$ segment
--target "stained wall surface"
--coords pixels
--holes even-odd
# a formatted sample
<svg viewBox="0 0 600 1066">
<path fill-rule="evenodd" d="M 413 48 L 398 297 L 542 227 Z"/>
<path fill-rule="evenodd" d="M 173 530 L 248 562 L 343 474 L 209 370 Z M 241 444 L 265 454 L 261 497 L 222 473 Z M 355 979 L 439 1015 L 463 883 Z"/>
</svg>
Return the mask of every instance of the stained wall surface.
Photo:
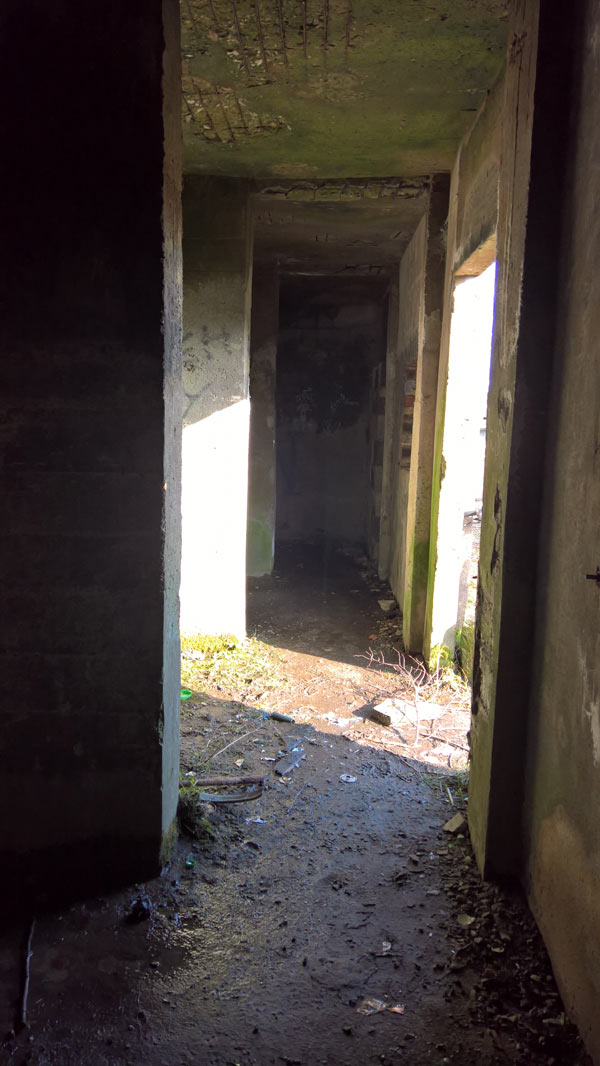
<svg viewBox="0 0 600 1066">
<path fill-rule="evenodd" d="M 255 265 L 253 271 L 250 352 L 250 426 L 247 547 L 247 575 L 252 576 L 264 576 L 272 571 L 274 562 L 276 498 L 276 421 L 275 394 L 279 309 L 279 279 L 277 265 Z"/>
<path fill-rule="evenodd" d="M 526 817 L 527 878 L 532 906 L 549 949 L 567 1009 L 573 1013 L 596 1061 L 600 1062 L 600 818 L 600 586 L 585 577 L 599 566 L 598 519 L 600 512 L 600 281 L 597 268 L 600 227 L 597 183 L 592 178 L 600 166 L 600 132 L 596 102 L 600 88 L 600 66 L 594 42 L 600 37 L 600 15 L 597 5 L 585 3 L 574 50 L 574 88 L 566 156 L 570 160 L 565 188 L 553 391 L 547 453 L 546 492 L 541 530 L 536 637 L 532 655 L 536 668 L 532 694 L 525 797 Z M 559 34 L 555 34 L 555 63 L 563 50 Z"/>
<path fill-rule="evenodd" d="M 596 41 L 600 32 L 600 19 L 595 4 L 588 3 L 568 22 L 561 4 L 530 2 L 513 5 L 503 99 L 498 226 L 498 277 L 490 396 L 473 703 L 469 826 L 478 861 L 485 872 L 511 873 L 522 878 L 551 957 L 566 1008 L 578 1024 L 595 1061 L 600 1061 L 600 1027 L 596 1008 L 600 991 L 600 834 L 597 815 L 600 798 L 600 697 L 598 670 L 600 606 L 597 580 L 598 453 L 599 298 L 595 265 L 599 236 L 595 175 L 600 161 L 600 140 L 595 106 L 600 80 Z"/>
<path fill-rule="evenodd" d="M 405 581 L 407 544 L 406 539 L 409 479 L 411 458 L 418 357 L 422 342 L 424 305 L 424 284 L 426 257 L 427 221 L 424 216 L 403 256 L 399 268 L 397 326 L 397 340 L 389 344 L 387 373 L 388 389 L 386 420 L 386 444 L 390 449 L 389 463 L 390 491 L 389 502 L 391 551 L 388 570 L 385 574 L 398 601 L 403 602 Z"/>
<path fill-rule="evenodd" d="M 3 8 L 3 99 L 15 101 L 5 112 L 2 188 L 13 209 L 5 215 L 3 232 L 0 391 L 2 410 L 2 585 L 0 695 L 2 714 L 2 891 L 14 890 L 20 904 L 89 892 L 156 873 L 175 818 L 177 800 L 179 683 L 177 614 L 180 433 L 180 308 L 181 304 L 178 10 L 170 0 L 133 0 L 128 4 L 91 0 L 83 6 L 64 2 L 57 5 L 8 3 Z M 44 115 L 33 138 L 23 115 L 23 101 L 44 100 Z"/>
<path fill-rule="evenodd" d="M 452 174 L 447 232 L 447 251 L 444 285 L 444 303 L 435 420 L 435 447 L 433 469 L 430 555 L 424 649 L 427 658 L 432 650 L 432 627 L 436 569 L 438 565 L 438 542 L 443 533 L 438 527 L 440 495 L 446 464 L 443 448 L 450 348 L 450 336 L 457 273 L 475 274 L 489 265 L 495 256 L 495 236 L 498 212 L 498 194 L 504 86 L 503 76 L 496 84 L 476 117 L 473 125 L 460 147 Z M 433 644 L 437 644 L 445 629 L 439 626 Z"/>
<path fill-rule="evenodd" d="M 386 424 L 386 434 L 394 434 L 396 454 L 391 456 L 393 487 L 391 506 L 394 526 L 390 567 L 390 584 L 402 607 L 404 644 L 409 652 L 421 653 L 423 649 L 427 600 L 435 430 L 435 414 L 444 292 L 445 234 L 448 210 L 449 177 L 439 174 L 432 180 L 428 208 L 401 260 L 398 295 L 398 342 L 395 356 L 390 357 L 396 362 L 394 388 L 387 400 L 394 421 Z"/>
</svg>

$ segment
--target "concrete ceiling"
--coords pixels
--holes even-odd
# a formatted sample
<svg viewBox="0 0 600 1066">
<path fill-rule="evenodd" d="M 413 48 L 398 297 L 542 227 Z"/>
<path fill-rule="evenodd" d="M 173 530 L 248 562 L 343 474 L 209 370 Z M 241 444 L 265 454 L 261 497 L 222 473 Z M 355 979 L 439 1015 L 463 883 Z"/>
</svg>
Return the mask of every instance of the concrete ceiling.
<svg viewBox="0 0 600 1066">
<path fill-rule="evenodd" d="M 450 170 L 459 141 L 500 70 L 505 50 L 507 0 L 182 0 L 184 166 L 185 172 L 266 178 L 356 178 L 395 175 L 406 177 Z"/>
<path fill-rule="evenodd" d="M 360 277 L 386 275 L 399 260 L 427 206 L 429 195 L 429 181 L 425 179 L 363 180 L 257 184 L 255 219 L 255 258 L 260 261 L 277 261 L 282 273 L 343 275 Z"/>
</svg>

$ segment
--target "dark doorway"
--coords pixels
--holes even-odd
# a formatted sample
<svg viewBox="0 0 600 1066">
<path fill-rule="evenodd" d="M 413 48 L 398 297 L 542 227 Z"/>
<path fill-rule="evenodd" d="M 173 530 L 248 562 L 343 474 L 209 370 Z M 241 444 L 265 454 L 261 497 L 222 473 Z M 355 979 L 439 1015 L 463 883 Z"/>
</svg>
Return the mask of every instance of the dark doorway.
<svg viewBox="0 0 600 1066">
<path fill-rule="evenodd" d="M 376 467 L 381 472 L 383 429 L 383 395 L 386 325 L 386 280 L 367 278 L 295 277 L 282 282 L 281 290 L 276 399 L 277 435 L 277 495 L 276 554 L 289 541 L 322 541 L 329 544 L 369 545 L 378 516 L 379 487 Z M 381 448 L 375 447 L 381 437 Z"/>
</svg>

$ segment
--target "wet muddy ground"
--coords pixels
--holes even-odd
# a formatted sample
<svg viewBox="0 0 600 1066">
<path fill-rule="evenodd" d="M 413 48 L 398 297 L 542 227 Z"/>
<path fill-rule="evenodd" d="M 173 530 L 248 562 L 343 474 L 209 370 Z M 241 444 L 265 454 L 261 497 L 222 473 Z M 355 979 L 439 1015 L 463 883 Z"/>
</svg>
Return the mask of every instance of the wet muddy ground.
<svg viewBox="0 0 600 1066">
<path fill-rule="evenodd" d="M 372 646 L 389 654 L 395 642 L 392 619 L 382 623 L 381 590 L 355 557 L 290 551 L 278 560 L 278 574 L 251 584 L 250 626 L 273 649 L 272 676 L 251 670 L 224 685 L 212 678 L 198 679 L 182 716 L 182 775 L 187 790 L 206 773 L 266 775 L 264 791 L 258 800 L 232 805 L 196 805 L 195 837 L 181 836 L 171 863 L 155 881 L 49 915 L 38 915 L 32 930 L 26 1029 L 17 1025 L 22 1004 L 22 966 L 29 926 L 4 937 L 0 956 L 4 1037 L 0 1061 L 35 1066 L 185 1066 L 364 1066 L 401 1063 L 417 1066 L 517 1064 L 581 1066 L 588 1062 L 564 1013 L 539 936 L 517 891 L 481 885 L 464 826 L 451 834 L 442 827 L 465 807 L 466 775 L 452 760 L 465 744 L 462 697 L 438 691 L 439 702 L 451 709 L 434 724 L 443 741 L 430 740 L 431 721 L 415 744 L 414 724 L 392 731 L 368 720 L 368 703 L 403 680 L 392 671 L 370 670 L 356 657 Z M 291 722 L 265 717 L 273 711 L 290 712 Z"/>
</svg>

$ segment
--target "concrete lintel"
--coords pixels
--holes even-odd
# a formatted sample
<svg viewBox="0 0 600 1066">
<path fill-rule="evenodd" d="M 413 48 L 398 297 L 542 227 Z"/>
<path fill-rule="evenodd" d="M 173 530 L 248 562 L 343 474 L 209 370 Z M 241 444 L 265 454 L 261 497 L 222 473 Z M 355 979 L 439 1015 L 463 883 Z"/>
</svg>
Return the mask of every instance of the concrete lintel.
<svg viewBox="0 0 600 1066">
<path fill-rule="evenodd" d="M 418 197 L 429 189 L 431 182 L 431 177 L 419 177 L 405 178 L 391 177 L 389 178 L 335 179 L 312 181 L 280 181 L 267 184 L 256 182 L 255 193 L 261 200 L 286 200 L 290 202 L 345 202 L 355 200 L 370 200 L 376 208 L 378 201 L 381 206 L 390 199 Z"/>
</svg>

